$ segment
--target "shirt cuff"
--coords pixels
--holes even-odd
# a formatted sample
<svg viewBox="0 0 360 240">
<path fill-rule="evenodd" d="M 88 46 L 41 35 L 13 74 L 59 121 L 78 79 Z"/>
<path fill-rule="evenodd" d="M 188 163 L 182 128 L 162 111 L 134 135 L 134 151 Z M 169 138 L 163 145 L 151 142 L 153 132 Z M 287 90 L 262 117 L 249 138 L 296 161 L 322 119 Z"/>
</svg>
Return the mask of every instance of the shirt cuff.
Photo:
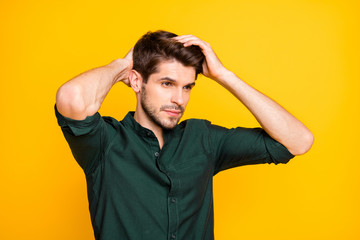
<svg viewBox="0 0 360 240">
<path fill-rule="evenodd" d="M 60 114 L 57 109 L 56 105 L 56 103 L 54 107 L 55 109 L 55 114 L 57 118 L 58 124 L 63 130 L 67 130 L 68 129 L 73 135 L 78 136 L 86 134 L 92 131 L 98 124 L 100 119 L 101 119 L 101 115 L 98 112 L 91 116 L 87 116 L 84 120 L 77 120 L 66 117 Z"/>
<path fill-rule="evenodd" d="M 294 158 L 294 155 L 290 153 L 286 147 L 277 141 L 273 139 L 270 137 L 266 138 L 265 137 L 265 142 L 267 150 L 269 153 L 271 158 L 275 164 L 284 163 L 290 162 L 288 161 L 293 158 Z"/>
</svg>

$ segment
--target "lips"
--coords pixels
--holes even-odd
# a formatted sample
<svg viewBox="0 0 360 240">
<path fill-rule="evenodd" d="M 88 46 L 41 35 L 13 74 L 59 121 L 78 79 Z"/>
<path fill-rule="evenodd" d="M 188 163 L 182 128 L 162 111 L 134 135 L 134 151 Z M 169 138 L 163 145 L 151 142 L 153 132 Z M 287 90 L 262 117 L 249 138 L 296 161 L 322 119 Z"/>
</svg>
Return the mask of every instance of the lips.
<svg viewBox="0 0 360 240">
<path fill-rule="evenodd" d="M 162 110 L 165 112 L 169 115 L 171 116 L 175 116 L 175 117 L 179 115 L 180 113 L 181 115 L 181 111 L 179 110 Z"/>
</svg>

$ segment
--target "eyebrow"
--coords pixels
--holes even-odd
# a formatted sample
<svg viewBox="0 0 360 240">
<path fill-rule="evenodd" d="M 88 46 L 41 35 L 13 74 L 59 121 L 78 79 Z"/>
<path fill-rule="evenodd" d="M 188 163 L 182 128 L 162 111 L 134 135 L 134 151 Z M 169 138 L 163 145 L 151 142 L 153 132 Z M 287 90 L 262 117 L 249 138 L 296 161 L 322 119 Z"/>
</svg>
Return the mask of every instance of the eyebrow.
<svg viewBox="0 0 360 240">
<path fill-rule="evenodd" d="M 172 82 L 176 82 L 176 80 L 169 77 L 163 77 L 158 80 L 167 80 Z"/>
<path fill-rule="evenodd" d="M 195 82 L 191 83 L 184 86 L 189 87 L 191 86 L 191 87 L 195 86 Z"/>
<path fill-rule="evenodd" d="M 159 79 L 159 81 L 162 80 L 166 80 L 172 82 L 178 82 L 174 79 L 169 77 L 163 77 Z M 190 83 L 184 86 L 195 86 L 195 82 L 191 82 L 193 83 Z"/>
</svg>

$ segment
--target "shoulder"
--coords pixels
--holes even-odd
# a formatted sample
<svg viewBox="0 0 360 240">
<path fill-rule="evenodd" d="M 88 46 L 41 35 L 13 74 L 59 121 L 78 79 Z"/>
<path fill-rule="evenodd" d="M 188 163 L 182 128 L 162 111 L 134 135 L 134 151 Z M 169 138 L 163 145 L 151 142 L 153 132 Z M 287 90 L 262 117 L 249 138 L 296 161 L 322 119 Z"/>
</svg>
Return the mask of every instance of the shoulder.
<svg viewBox="0 0 360 240">
<path fill-rule="evenodd" d="M 100 117 L 102 118 L 105 128 L 106 135 L 107 134 L 109 134 L 113 136 L 124 133 L 124 130 L 126 133 L 126 127 L 124 124 L 123 120 L 119 120 L 113 117 L 109 116 L 104 116 Z"/>
<path fill-rule="evenodd" d="M 116 119 L 110 116 L 104 116 L 101 118 L 105 121 L 104 122 L 110 125 L 115 128 L 119 127 L 120 126 L 120 122 Z"/>
<path fill-rule="evenodd" d="M 197 119 L 191 118 L 193 119 L 188 119 L 180 123 L 179 126 L 178 126 L 181 131 L 188 132 L 188 133 L 191 132 L 192 134 L 196 134 L 204 136 L 209 136 L 218 131 L 218 127 L 220 129 L 226 129 L 220 126 L 214 125 L 208 120 L 204 119 Z"/>
<path fill-rule="evenodd" d="M 192 128 L 198 128 L 206 131 L 212 133 L 223 132 L 227 132 L 233 129 L 234 128 L 229 128 L 222 126 L 214 124 L 210 121 L 205 119 L 196 119 L 192 118 L 184 121 L 180 124 L 182 124 L 187 127 Z M 242 127 L 237 127 L 240 128 Z"/>
<path fill-rule="evenodd" d="M 208 128 L 209 125 L 211 125 L 211 122 L 207 120 L 203 119 L 198 119 L 193 118 L 182 121 L 179 125 L 180 127 L 181 128 Z"/>
</svg>

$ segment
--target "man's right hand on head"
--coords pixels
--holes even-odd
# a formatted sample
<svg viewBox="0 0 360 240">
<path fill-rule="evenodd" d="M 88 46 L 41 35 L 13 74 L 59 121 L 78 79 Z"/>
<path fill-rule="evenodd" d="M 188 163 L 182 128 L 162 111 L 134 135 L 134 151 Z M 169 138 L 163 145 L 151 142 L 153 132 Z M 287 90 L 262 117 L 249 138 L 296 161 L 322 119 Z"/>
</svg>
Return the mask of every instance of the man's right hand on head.
<svg viewBox="0 0 360 240">
<path fill-rule="evenodd" d="M 130 87 L 129 75 L 133 67 L 133 48 L 131 48 L 124 58 L 115 60 L 114 62 L 116 62 L 123 66 L 123 70 L 115 77 L 115 82 L 119 82 L 121 81 L 125 84 Z"/>
</svg>

